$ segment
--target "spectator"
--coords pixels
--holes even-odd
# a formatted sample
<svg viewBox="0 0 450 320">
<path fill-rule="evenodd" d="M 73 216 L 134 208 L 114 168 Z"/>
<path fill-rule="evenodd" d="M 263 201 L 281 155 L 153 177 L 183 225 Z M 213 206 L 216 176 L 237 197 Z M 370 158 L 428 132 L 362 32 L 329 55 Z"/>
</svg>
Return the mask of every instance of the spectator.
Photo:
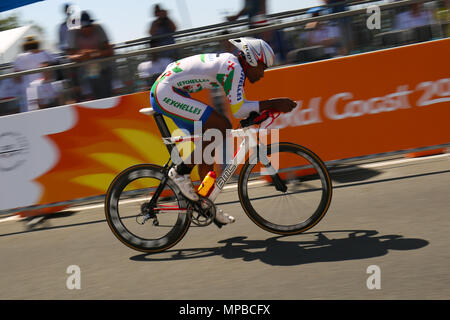
<svg viewBox="0 0 450 320">
<path fill-rule="evenodd" d="M 275 64 L 275 65 L 279 65 L 285 63 L 287 59 L 287 55 L 288 53 L 292 48 L 292 46 L 290 42 L 286 39 L 284 31 L 282 30 L 277 29 L 270 32 L 272 36 L 268 39 L 268 43 L 270 44 L 274 51 L 276 59 Z"/>
<path fill-rule="evenodd" d="M 415 28 L 432 24 L 434 21 L 433 17 L 430 11 L 425 8 L 422 3 L 417 3 L 410 5 L 409 9 L 399 13 L 396 16 L 394 27 L 395 30 L 402 30 Z"/>
<path fill-rule="evenodd" d="M 270 24 L 266 17 L 266 0 L 245 0 L 244 6 L 237 14 L 227 17 L 227 21 L 233 21 L 237 20 L 240 16 L 247 15 L 250 27 L 250 29 L 262 27 L 267 26 Z M 271 31 L 266 31 L 259 34 L 252 36 L 263 39 L 272 47 L 276 56 L 276 60 L 275 64 L 279 64 L 285 61 L 286 59 L 288 48 L 285 46 L 287 45 L 284 38 L 282 30 L 275 30 Z"/>
<path fill-rule="evenodd" d="M 138 74 L 140 79 L 144 81 L 144 86 L 143 90 L 149 90 L 158 76 L 166 69 L 167 65 L 174 61 L 170 58 L 161 56 L 160 53 L 152 53 L 152 60 L 150 61 L 143 62 L 138 65 Z"/>
<path fill-rule="evenodd" d="M 266 41 L 272 48 L 275 54 L 275 58 L 274 65 L 278 65 L 284 63 L 287 57 L 287 53 L 291 50 L 291 45 L 285 38 L 283 29 L 277 29 L 275 30 L 265 31 L 260 33 L 256 36 Z M 267 21 L 263 22 L 259 22 L 256 26 L 259 27 L 269 26 L 271 23 Z"/>
<path fill-rule="evenodd" d="M 332 13 L 332 14 L 346 11 L 348 9 L 346 4 L 345 3 L 346 0 L 324 0 L 325 3 L 329 6 L 330 6 L 330 13 Z"/>
<path fill-rule="evenodd" d="M 262 27 L 267 26 L 270 24 L 266 17 L 266 0 L 245 0 L 244 6 L 237 14 L 227 17 L 227 21 L 233 21 L 237 20 L 240 16 L 247 15 L 249 21 L 250 29 Z M 254 35 L 252 36 L 259 38 L 264 39 L 273 49 L 276 56 L 276 60 L 275 64 L 279 64 L 285 61 L 286 59 L 288 49 L 284 38 L 282 30 L 274 30 L 272 31 L 266 31 L 260 34 Z"/>
<path fill-rule="evenodd" d="M 266 16 L 266 0 L 244 0 L 244 6 L 237 14 L 227 17 L 227 21 L 234 21 L 243 15 L 247 15 L 249 20 L 250 28 L 254 28 L 258 27 L 258 24 L 266 22 L 265 16 Z"/>
<path fill-rule="evenodd" d="M 17 78 L 8 78 L 0 81 L 0 116 L 17 113 L 19 110 L 18 100 L 21 95 L 21 86 L 17 84 Z"/>
<path fill-rule="evenodd" d="M 14 71 L 16 72 L 39 68 L 45 62 L 54 62 L 55 58 L 49 52 L 40 49 L 40 42 L 32 36 L 27 36 L 23 45 L 23 53 L 19 54 L 14 63 Z M 19 78 L 15 78 L 15 81 L 20 87 L 21 94 L 19 99 L 20 111 L 24 112 L 28 111 L 28 103 L 27 98 L 26 91 L 28 87 L 31 82 L 37 79 L 42 78 L 42 74 L 38 73 L 33 73 Z"/>
<path fill-rule="evenodd" d="M 32 81 L 27 89 L 27 95 L 29 108 L 30 112 L 32 110 L 43 109 L 58 106 L 64 104 L 63 97 L 63 90 L 64 90 L 62 81 L 55 81 L 54 71 L 44 71 L 42 74 L 42 78 Z M 40 67 L 47 67 L 56 64 L 48 63 L 43 63 Z"/>
<path fill-rule="evenodd" d="M 69 43 L 70 29 L 77 27 L 77 19 L 71 15 L 75 12 L 75 8 L 69 3 L 63 4 L 63 11 L 65 18 L 63 22 L 59 25 L 58 32 L 58 38 L 59 40 L 58 47 L 63 54 L 60 58 L 60 62 L 65 63 L 70 62 L 67 58 L 68 50 Z M 78 68 L 70 68 L 72 69 L 56 70 L 57 80 L 66 80 L 70 89 L 65 93 L 71 96 L 71 98 L 67 100 L 72 103 L 76 102 L 76 100 L 81 101 L 80 97 L 77 99 L 75 99 L 73 91 L 79 87 L 77 71 L 78 72 Z"/>
<path fill-rule="evenodd" d="M 151 47 L 155 47 L 173 44 L 175 43 L 174 36 L 170 35 L 176 31 L 176 26 L 174 22 L 168 17 L 166 10 L 162 9 L 160 5 L 157 3 L 154 7 L 154 15 L 157 19 L 153 21 L 149 30 L 149 35 L 151 36 L 150 45 Z M 170 50 L 166 51 L 164 55 L 171 58 L 175 58 L 176 50 Z"/>
<path fill-rule="evenodd" d="M 114 55 L 113 49 L 104 30 L 100 24 L 94 23 L 88 12 L 82 11 L 80 19 L 81 28 L 70 30 L 68 51 L 70 60 L 78 62 L 93 60 L 99 58 L 109 57 Z M 84 100 L 89 98 L 98 99 L 112 96 L 113 92 L 112 85 L 113 75 L 112 62 L 103 62 L 101 63 L 96 62 L 80 67 L 77 73 L 79 86 L 77 96 L 81 95 Z"/>
<path fill-rule="evenodd" d="M 220 47 L 219 52 L 237 54 L 238 52 L 237 48 L 232 44 L 229 41 L 229 39 L 223 39 L 225 40 L 221 40 L 219 44 Z M 231 33 L 227 30 L 225 30 L 221 32 L 221 35 L 227 35 Z"/>
<path fill-rule="evenodd" d="M 68 26 L 68 21 L 70 17 L 70 4 L 66 3 L 63 7 L 63 11 L 65 15 L 65 18 L 63 22 L 59 25 L 58 34 L 59 42 L 58 47 L 61 51 L 65 53 L 67 51 L 68 45 L 68 35 L 69 31 Z"/>
<path fill-rule="evenodd" d="M 450 35 L 450 0 L 441 0 L 438 4 L 435 14 L 436 20 L 440 23 L 443 37 L 449 37 Z"/>
<path fill-rule="evenodd" d="M 340 32 L 342 40 L 341 44 L 341 54 L 345 55 L 349 54 L 353 47 L 354 47 L 353 43 L 352 28 L 352 17 L 344 17 L 343 18 L 339 18 L 336 22 Z M 343 12 L 348 10 L 348 5 L 344 2 L 347 0 L 324 0 L 325 3 L 330 6 L 330 13 L 333 14 Z"/>
<path fill-rule="evenodd" d="M 324 47 L 323 51 L 323 55 L 316 58 L 319 59 L 330 58 L 342 53 L 341 48 L 342 50 L 341 41 L 340 43 L 341 32 L 340 28 L 334 23 L 330 21 L 323 21 L 316 21 L 309 23 L 305 26 L 305 32 L 301 36 L 301 38 L 304 42 L 305 46 L 309 47 L 320 46 Z M 307 12 L 312 14 L 313 17 L 319 16 L 320 12 L 325 9 L 322 7 L 317 7 L 312 9 Z"/>
</svg>

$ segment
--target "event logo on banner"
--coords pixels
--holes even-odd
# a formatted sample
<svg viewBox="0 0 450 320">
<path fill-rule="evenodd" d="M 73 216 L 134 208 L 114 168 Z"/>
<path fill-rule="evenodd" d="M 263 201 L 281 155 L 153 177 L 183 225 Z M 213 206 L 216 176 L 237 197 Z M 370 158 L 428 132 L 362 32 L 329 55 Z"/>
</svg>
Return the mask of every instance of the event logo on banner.
<svg viewBox="0 0 450 320">
<path fill-rule="evenodd" d="M 13 170 L 19 167 L 24 164 L 27 159 L 27 155 L 29 152 L 29 144 L 27 138 L 20 133 L 16 132 L 5 132 L 0 134 L 0 171 L 8 171 Z"/>
<path fill-rule="evenodd" d="M 326 99 L 322 97 L 315 97 L 310 99 L 308 104 L 304 106 L 302 100 L 298 101 L 298 108 L 295 109 L 292 114 L 283 114 L 273 123 L 272 128 L 282 129 L 288 126 L 294 127 L 323 122 L 323 117 L 332 120 L 361 117 L 365 115 L 370 115 L 415 107 L 424 107 L 446 102 L 450 102 L 450 78 L 445 78 L 435 81 L 428 81 L 422 82 L 415 86 L 415 90 L 409 90 L 409 85 L 402 85 L 398 86 L 396 91 L 380 97 L 372 97 L 366 100 L 357 99 L 357 94 L 350 92 L 343 92 L 337 93 Z M 411 97 L 413 93 L 421 93 L 413 101 Z"/>
<path fill-rule="evenodd" d="M 450 143 L 450 132 L 448 122 L 450 115 L 450 74 L 447 61 L 450 50 L 450 38 L 384 50 L 270 70 L 260 82 L 254 84 L 246 83 L 246 95 L 249 100 L 262 100 L 278 97 L 289 97 L 297 102 L 298 107 L 290 114 L 283 114 L 275 120 L 271 127 L 280 129 L 280 141 L 287 140 L 309 147 L 325 161 L 335 160 Z"/>
<path fill-rule="evenodd" d="M 72 107 L 53 108 L 50 112 L 36 111 L 2 117 L 0 119 L 0 210 L 39 204 L 40 198 L 47 186 L 37 183 L 35 179 L 45 174 L 59 162 L 60 150 L 47 137 L 51 134 L 69 129 L 76 122 Z"/>
</svg>

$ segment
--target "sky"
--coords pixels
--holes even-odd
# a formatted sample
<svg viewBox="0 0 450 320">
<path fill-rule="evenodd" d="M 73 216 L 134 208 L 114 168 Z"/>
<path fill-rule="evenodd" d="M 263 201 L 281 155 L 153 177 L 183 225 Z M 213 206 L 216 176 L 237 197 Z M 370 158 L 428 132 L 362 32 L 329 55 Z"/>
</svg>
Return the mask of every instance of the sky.
<svg viewBox="0 0 450 320">
<path fill-rule="evenodd" d="M 153 17 L 153 4 L 160 3 L 169 12 L 169 16 L 173 19 L 179 30 L 209 25 L 226 21 L 224 17 L 238 12 L 242 8 L 244 0 L 209 1 L 205 0 L 166 0 L 156 1 L 134 0 L 56 0 L 47 0 L 19 8 L 0 13 L 0 18 L 17 13 L 22 21 L 32 21 L 45 30 L 44 38 L 53 45 L 57 40 L 57 26 L 64 20 L 63 5 L 68 2 L 90 12 L 93 18 L 102 24 L 108 34 L 111 43 L 116 43 L 148 36 L 148 30 Z M 314 6 L 322 4 L 322 0 L 266 0 L 268 14 Z"/>
</svg>

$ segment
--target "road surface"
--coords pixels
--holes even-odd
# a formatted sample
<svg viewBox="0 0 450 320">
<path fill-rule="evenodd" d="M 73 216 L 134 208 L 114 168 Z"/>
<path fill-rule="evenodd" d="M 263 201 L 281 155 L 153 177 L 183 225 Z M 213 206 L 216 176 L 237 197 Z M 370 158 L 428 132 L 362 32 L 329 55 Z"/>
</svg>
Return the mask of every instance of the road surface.
<svg viewBox="0 0 450 320">
<path fill-rule="evenodd" d="M 329 212 L 319 224 L 304 234 L 293 236 L 278 236 L 262 230 L 252 223 L 240 207 L 235 189 L 230 189 L 219 198 L 217 202 L 226 202 L 221 208 L 237 217 L 236 222 L 219 230 L 214 224 L 205 228 L 191 227 L 185 238 L 167 252 L 151 255 L 131 250 L 116 239 L 109 229 L 105 219 L 102 205 L 83 206 L 50 219 L 32 231 L 26 231 L 25 222 L 2 218 L 0 224 L 0 299 L 254 299 L 450 299 L 450 155 L 406 160 L 392 160 L 342 168 L 333 172 L 334 195 Z M 80 273 L 80 289 L 68 289 L 68 280 L 73 275 L 70 266 L 78 266 Z"/>
</svg>

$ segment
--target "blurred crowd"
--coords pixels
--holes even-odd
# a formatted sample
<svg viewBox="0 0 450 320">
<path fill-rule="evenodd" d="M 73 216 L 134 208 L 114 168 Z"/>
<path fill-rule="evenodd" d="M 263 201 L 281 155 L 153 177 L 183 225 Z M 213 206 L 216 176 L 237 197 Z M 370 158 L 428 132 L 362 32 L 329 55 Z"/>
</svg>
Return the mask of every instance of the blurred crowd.
<svg viewBox="0 0 450 320">
<path fill-rule="evenodd" d="M 362 17 L 354 16 L 340 18 L 332 20 L 326 20 L 316 21 L 306 24 L 304 30 L 296 40 L 297 48 L 288 52 L 287 63 L 295 63 L 308 62 L 372 50 L 448 37 L 449 36 L 450 6 L 450 0 L 443 0 L 431 2 L 411 4 L 407 6 L 381 12 L 380 24 L 380 30 L 370 30 L 367 26 L 367 15 Z M 335 4 L 331 7 L 323 6 L 310 9 L 309 13 L 314 17 L 348 11 L 348 5 L 336 4 L 341 0 L 325 0 L 326 5 Z M 388 2 L 395 2 L 401 0 L 392 0 Z"/>
<path fill-rule="evenodd" d="M 41 44 L 36 37 L 28 36 L 23 40 L 22 51 L 13 62 L 13 72 L 22 71 L 72 62 L 88 62 L 75 67 L 36 73 L 0 80 L 0 116 L 18 112 L 23 112 L 113 96 L 118 94 L 127 93 L 126 88 L 131 84 L 119 74 L 116 61 L 95 62 L 99 59 L 114 56 L 116 48 L 110 43 L 108 35 L 103 26 L 94 20 L 90 12 L 81 11 L 74 22 L 74 7 L 66 3 L 63 7 L 63 20 L 58 27 L 60 53 L 55 54 L 41 48 Z M 423 4 L 413 4 L 383 13 L 381 30 L 370 31 L 366 26 L 366 18 L 350 16 L 329 20 L 313 21 L 289 30 L 280 29 L 262 32 L 253 36 L 262 38 L 268 42 L 275 51 L 277 65 L 309 62 L 361 52 L 365 50 L 430 40 L 449 36 L 450 0 L 439 0 Z M 132 68 L 140 85 L 135 86 L 139 91 L 148 90 L 156 78 L 170 62 L 188 55 L 186 50 L 167 50 L 149 55 Z M 163 7 L 157 3 L 151 9 L 152 20 L 149 26 L 147 47 L 157 47 L 176 43 L 174 34 L 177 30 L 177 26 Z M 246 16 L 247 28 L 251 29 L 278 23 L 268 19 L 266 8 L 266 0 L 243 0 L 241 9 L 225 19 L 231 22 Z M 350 9 L 349 3 L 339 0 L 323 0 L 323 5 L 310 9 L 303 15 L 303 19 L 344 12 Z M 214 47 L 215 51 L 234 52 L 233 47 L 225 40 Z M 222 30 L 221 34 L 232 33 L 228 30 Z M 359 1 L 352 1 L 352 7 Z"/>
</svg>

